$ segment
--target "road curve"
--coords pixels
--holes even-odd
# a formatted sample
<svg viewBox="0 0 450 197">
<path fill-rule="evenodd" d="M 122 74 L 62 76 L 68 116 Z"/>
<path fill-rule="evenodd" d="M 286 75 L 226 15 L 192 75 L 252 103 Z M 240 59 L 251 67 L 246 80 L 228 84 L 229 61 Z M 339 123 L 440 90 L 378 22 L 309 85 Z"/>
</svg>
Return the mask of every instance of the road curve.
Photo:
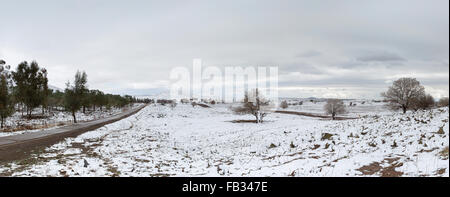
<svg viewBox="0 0 450 197">
<path fill-rule="evenodd" d="M 94 130 L 103 126 L 117 121 L 128 117 L 136 113 L 148 105 L 144 105 L 134 109 L 130 109 L 126 111 L 116 115 L 107 118 L 74 124 L 69 126 L 61 127 L 38 132 L 15 135 L 14 136 L 0 137 L 0 162 L 3 162 L 21 159 L 24 158 L 31 153 L 38 151 L 47 146 L 52 145 L 68 137 L 75 137 L 85 132 Z"/>
</svg>

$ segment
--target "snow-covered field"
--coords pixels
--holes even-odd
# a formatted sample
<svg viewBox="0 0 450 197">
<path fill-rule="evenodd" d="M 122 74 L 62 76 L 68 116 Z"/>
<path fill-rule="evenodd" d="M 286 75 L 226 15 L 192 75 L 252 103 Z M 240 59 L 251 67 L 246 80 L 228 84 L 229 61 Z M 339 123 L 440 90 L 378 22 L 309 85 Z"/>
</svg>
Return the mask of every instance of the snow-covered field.
<svg viewBox="0 0 450 197">
<path fill-rule="evenodd" d="M 363 118 L 355 120 L 335 121 L 285 114 L 269 114 L 263 124 L 247 123 L 233 123 L 232 120 L 252 119 L 252 116 L 239 116 L 231 114 L 227 105 L 214 105 L 211 109 L 179 104 L 175 109 L 155 104 L 148 106 L 133 116 L 73 138 L 68 138 L 64 141 L 47 148 L 44 152 L 29 159 L 0 165 L 0 176 L 444 176 L 449 177 L 448 147 L 449 143 L 449 108 L 435 109 L 431 111 L 409 112 L 405 114 L 385 111 L 379 114 L 377 105 L 372 105 L 374 115 L 365 112 Z"/>
<path fill-rule="evenodd" d="M 350 100 L 344 100 L 344 104 L 346 105 L 347 109 L 347 113 L 340 116 L 356 117 L 365 115 L 384 114 L 388 114 L 390 113 L 389 109 L 385 105 L 386 103 L 381 102 L 377 102 L 370 100 L 359 100 L 354 99 Z M 312 102 L 308 99 L 286 99 L 291 105 L 285 110 L 292 111 L 298 111 L 319 114 L 324 114 L 324 106 L 327 100 L 321 99 L 313 100 Z M 302 105 L 292 105 L 301 102 L 302 102 Z M 352 104 L 352 106 L 349 105 Z"/>
</svg>

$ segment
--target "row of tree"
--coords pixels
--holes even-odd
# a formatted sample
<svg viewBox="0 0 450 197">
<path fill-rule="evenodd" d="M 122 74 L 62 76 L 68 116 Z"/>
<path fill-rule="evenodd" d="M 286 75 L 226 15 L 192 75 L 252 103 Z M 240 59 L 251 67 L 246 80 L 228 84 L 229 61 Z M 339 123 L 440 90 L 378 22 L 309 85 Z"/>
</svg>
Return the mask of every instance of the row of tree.
<svg viewBox="0 0 450 197">
<path fill-rule="evenodd" d="M 14 71 L 10 71 L 11 67 L 3 60 L 0 60 L 0 111 L 1 127 L 3 128 L 5 119 L 10 116 L 16 111 L 20 111 L 24 116 L 24 112 L 30 119 L 34 110 L 40 106 L 42 109 L 42 114 L 55 110 L 62 111 L 70 111 L 75 122 L 77 122 L 75 114 L 78 110 L 82 110 L 84 114 L 88 110 L 92 110 L 115 107 L 121 108 L 131 103 L 141 101 L 133 97 L 108 94 L 106 94 L 99 90 L 89 90 L 87 84 L 87 73 L 77 71 L 73 83 L 67 82 L 64 92 L 50 89 L 48 85 L 47 70 L 39 67 L 38 63 L 34 61 L 30 63 L 26 62 L 20 63 Z"/>
<path fill-rule="evenodd" d="M 73 83 L 67 82 L 65 91 L 63 97 L 59 96 L 64 100 L 60 101 L 57 99 L 51 101 L 58 101 L 54 104 L 63 103 L 63 105 L 60 104 L 59 107 L 64 107 L 65 110 L 71 112 L 71 113 L 76 124 L 76 115 L 75 115 L 78 110 L 82 110 L 85 114 L 87 109 L 92 109 L 94 112 L 98 107 L 102 111 L 105 107 L 108 109 L 114 107 L 121 108 L 132 103 L 139 102 L 144 102 L 139 100 L 134 97 L 127 95 L 123 96 L 110 94 L 106 94 L 99 90 L 89 90 L 87 86 L 87 74 L 83 71 L 84 72 L 76 71 L 75 78 Z M 53 94 L 56 95 L 62 95 L 58 91 Z M 55 106 L 58 108 L 58 105 Z"/>
</svg>

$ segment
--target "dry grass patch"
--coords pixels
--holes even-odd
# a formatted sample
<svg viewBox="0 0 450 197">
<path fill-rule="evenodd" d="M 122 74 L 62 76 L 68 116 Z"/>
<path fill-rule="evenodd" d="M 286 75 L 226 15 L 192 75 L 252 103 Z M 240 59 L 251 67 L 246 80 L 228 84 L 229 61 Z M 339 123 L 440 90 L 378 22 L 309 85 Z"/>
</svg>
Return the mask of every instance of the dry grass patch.
<svg viewBox="0 0 450 197">
<path fill-rule="evenodd" d="M 449 146 L 445 147 L 442 151 L 439 152 L 439 157 L 440 155 L 441 159 L 445 160 L 449 159 Z"/>
</svg>

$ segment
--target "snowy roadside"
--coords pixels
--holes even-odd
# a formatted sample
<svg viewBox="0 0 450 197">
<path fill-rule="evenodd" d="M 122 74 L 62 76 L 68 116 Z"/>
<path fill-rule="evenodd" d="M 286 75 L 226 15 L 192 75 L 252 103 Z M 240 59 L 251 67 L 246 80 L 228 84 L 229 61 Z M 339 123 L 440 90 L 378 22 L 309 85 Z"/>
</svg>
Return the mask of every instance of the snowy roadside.
<svg viewBox="0 0 450 197">
<path fill-rule="evenodd" d="M 449 109 L 445 108 L 406 114 L 388 113 L 378 116 L 369 116 L 355 120 L 333 121 L 283 114 L 271 114 L 263 124 L 243 123 L 232 123 L 233 120 L 251 118 L 250 116 L 237 116 L 230 113 L 225 105 L 216 105 L 211 108 L 193 107 L 189 105 L 179 105 L 174 109 L 158 105 L 152 105 L 127 118 L 73 138 L 68 138 L 64 141 L 47 148 L 44 153 L 34 156 L 28 160 L 0 165 L 0 175 L 5 176 L 444 176 L 449 177 L 448 147 L 449 143 Z"/>
<path fill-rule="evenodd" d="M 0 130 L 0 137 L 10 136 L 15 135 L 37 132 L 61 127 L 66 126 L 73 124 L 73 119 L 72 115 L 68 112 L 51 112 L 47 118 L 31 119 L 23 118 L 20 112 L 16 112 L 13 116 L 8 118 L 5 123 L 6 128 Z M 76 115 L 78 121 L 81 122 L 96 120 L 112 116 L 120 113 L 126 109 L 112 108 L 109 110 L 105 110 L 101 111 L 98 109 L 95 111 L 88 111 L 87 113 L 77 112 Z M 133 104 L 132 108 L 136 108 L 144 104 Z M 38 110 L 36 113 L 39 114 Z"/>
</svg>

